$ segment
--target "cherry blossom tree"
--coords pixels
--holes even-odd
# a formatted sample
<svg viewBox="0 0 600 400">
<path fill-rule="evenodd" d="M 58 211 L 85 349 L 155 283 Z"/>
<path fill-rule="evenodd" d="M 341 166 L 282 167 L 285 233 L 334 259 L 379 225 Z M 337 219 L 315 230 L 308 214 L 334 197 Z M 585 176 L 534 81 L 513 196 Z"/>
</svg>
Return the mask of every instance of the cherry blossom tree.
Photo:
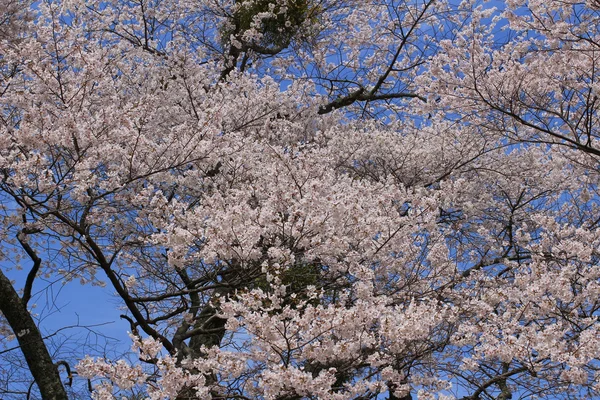
<svg viewBox="0 0 600 400">
<path fill-rule="evenodd" d="M 32 266 L 22 291 L 0 273 L 0 333 L 4 342 L 15 336 L 42 398 L 68 399 L 64 381 L 30 310 L 31 287 L 40 273 L 107 287 L 120 299 L 137 360 L 86 357 L 69 366 L 71 379 L 88 380 L 93 399 L 113 399 L 133 392 L 152 399 L 227 398 L 254 399 L 430 399 L 593 398 L 600 395 L 600 333 L 598 321 L 600 292 L 596 86 L 600 19 L 596 4 L 571 1 L 507 1 L 498 5 L 436 1 L 223 0 L 90 2 L 73 0 L 37 4 L 24 15 L 9 7 L 0 28 L 1 79 L 0 192 L 2 199 L 2 258 L 17 257 Z"/>
</svg>

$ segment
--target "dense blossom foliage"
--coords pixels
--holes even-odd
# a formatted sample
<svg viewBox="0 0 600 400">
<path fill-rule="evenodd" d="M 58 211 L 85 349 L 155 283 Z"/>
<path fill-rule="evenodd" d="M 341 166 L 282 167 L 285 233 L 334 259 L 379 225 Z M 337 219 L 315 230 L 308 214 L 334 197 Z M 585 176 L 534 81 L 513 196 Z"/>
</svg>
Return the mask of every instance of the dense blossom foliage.
<svg viewBox="0 0 600 400">
<path fill-rule="evenodd" d="M 238 0 L 42 1 L 30 7 L 18 0 L 0 0 L 0 101 L 0 146 L 1 252 L 3 267 L 17 261 L 32 269 L 23 288 L 0 282 L 0 292 L 21 296 L 23 320 L 31 319 L 31 288 L 37 275 L 59 276 L 67 286 L 71 281 L 108 286 L 122 304 L 136 357 L 111 360 L 97 352 L 72 365 L 71 380 L 88 381 L 93 399 L 112 399 L 134 393 L 153 399 L 429 399 L 597 398 L 600 394 L 600 259 L 599 127 L 600 4 L 573 0 L 482 2 L 472 1 Z M 12 343 L 31 332 L 18 331 L 1 302 L 0 340 Z M 40 383 L 37 363 L 27 362 L 43 398 L 67 398 L 63 388 Z"/>
</svg>

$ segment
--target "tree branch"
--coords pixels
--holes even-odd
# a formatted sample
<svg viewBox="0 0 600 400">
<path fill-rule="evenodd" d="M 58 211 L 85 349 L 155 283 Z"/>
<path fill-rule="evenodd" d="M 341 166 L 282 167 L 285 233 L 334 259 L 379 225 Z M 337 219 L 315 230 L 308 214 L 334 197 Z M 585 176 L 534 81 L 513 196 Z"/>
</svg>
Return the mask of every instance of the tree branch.
<svg viewBox="0 0 600 400">
<path fill-rule="evenodd" d="M 31 297 L 31 293 L 34 281 L 40 268 L 42 260 L 38 257 L 36 252 L 33 249 L 21 236 L 25 232 L 20 232 L 17 236 L 17 240 L 33 262 L 33 265 L 27 276 L 24 288 L 24 292 L 21 300 L 24 306 L 28 306 L 27 305 Z"/>
</svg>

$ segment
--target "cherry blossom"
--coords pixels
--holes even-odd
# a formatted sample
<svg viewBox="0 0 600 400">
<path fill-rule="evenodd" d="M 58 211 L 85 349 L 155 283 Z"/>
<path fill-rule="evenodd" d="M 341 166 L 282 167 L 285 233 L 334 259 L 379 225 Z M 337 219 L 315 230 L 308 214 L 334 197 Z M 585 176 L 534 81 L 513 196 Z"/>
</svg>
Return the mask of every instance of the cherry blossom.
<svg viewBox="0 0 600 400">
<path fill-rule="evenodd" d="M 68 377 L 88 383 L 94 399 L 114 399 L 135 391 L 150 399 L 217 398 L 270 399 L 427 399 L 594 398 L 599 396 L 600 302 L 597 81 L 599 7 L 595 2 L 555 1 L 507 1 L 493 6 L 487 2 L 254 0 L 102 2 L 71 0 L 40 2 L 21 15 L 10 7 L 0 23 L 0 195 L 2 200 L 0 258 L 8 265 L 24 264 L 31 272 L 23 289 L 0 274 L 0 290 L 10 300 L 1 304 L 0 339 L 3 344 L 34 335 L 45 359 L 27 362 L 42 398 L 69 398 L 33 317 L 30 303 L 33 281 L 41 275 L 107 287 L 119 299 L 135 357 L 110 359 L 99 352 L 76 361 Z M 55 371 L 48 384 L 41 381 L 37 370 Z M 8 301 L 20 305 L 18 319 L 9 312 Z"/>
</svg>

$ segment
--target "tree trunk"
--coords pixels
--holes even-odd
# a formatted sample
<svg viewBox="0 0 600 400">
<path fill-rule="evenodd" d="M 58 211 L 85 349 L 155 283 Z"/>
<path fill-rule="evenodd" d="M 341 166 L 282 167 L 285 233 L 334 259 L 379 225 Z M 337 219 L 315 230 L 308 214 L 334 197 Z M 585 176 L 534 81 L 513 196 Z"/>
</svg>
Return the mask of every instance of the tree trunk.
<svg viewBox="0 0 600 400">
<path fill-rule="evenodd" d="M 23 301 L 13 287 L 9 279 L 0 270 L 0 310 L 7 320 L 17 339 L 22 352 L 44 400 L 68 400 L 67 395 L 58 372 L 46 347 L 40 332 Z"/>
</svg>

